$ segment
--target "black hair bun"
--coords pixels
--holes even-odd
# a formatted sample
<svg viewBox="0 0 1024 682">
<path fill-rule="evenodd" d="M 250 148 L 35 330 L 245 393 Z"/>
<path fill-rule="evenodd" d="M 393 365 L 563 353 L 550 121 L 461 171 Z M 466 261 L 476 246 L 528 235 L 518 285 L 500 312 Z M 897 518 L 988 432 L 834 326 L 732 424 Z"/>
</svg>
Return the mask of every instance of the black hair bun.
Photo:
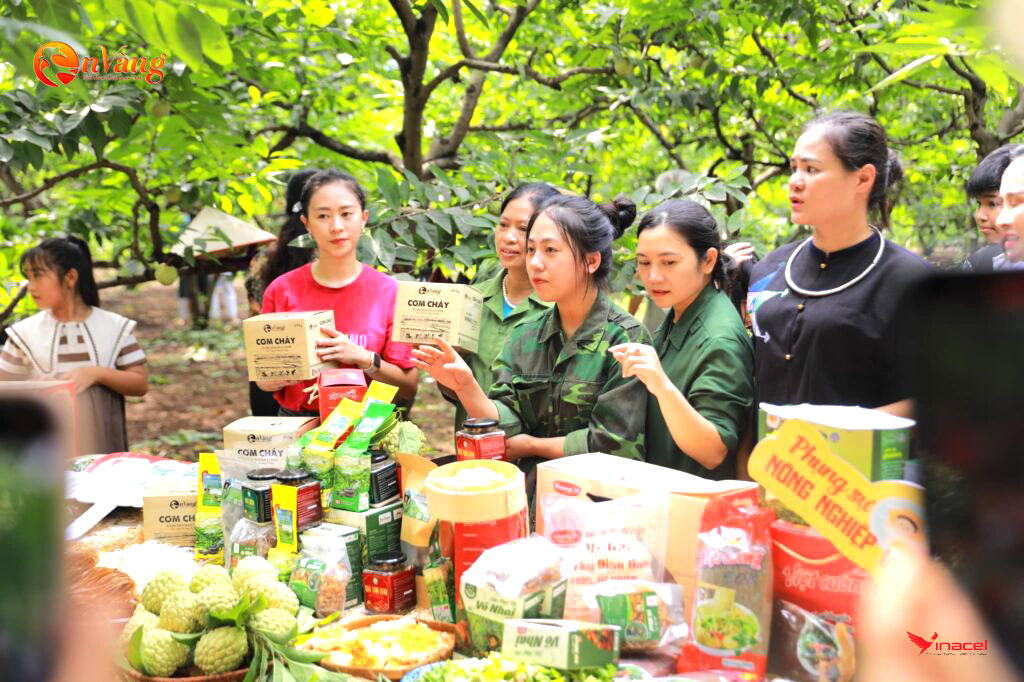
<svg viewBox="0 0 1024 682">
<path fill-rule="evenodd" d="M 614 239 L 618 239 L 633 222 L 637 215 L 637 208 L 634 202 L 626 196 L 620 196 L 615 198 L 612 202 L 603 203 L 598 206 L 608 217 L 612 224 Z"/>
<path fill-rule="evenodd" d="M 894 149 L 889 149 L 886 165 L 886 189 L 892 188 L 900 182 L 904 176 L 903 163 L 898 153 Z"/>
</svg>

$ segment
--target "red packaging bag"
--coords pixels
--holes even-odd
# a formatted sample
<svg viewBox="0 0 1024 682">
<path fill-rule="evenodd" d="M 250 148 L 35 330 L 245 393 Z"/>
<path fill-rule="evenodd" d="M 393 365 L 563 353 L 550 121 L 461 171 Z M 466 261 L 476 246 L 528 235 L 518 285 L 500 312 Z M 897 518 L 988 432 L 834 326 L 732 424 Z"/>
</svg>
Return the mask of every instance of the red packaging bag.
<svg viewBox="0 0 1024 682">
<path fill-rule="evenodd" d="M 841 554 L 830 541 L 812 528 L 783 521 L 776 521 L 770 525 L 773 543 L 774 587 L 775 598 L 787 601 L 811 613 L 834 623 L 846 623 L 856 629 L 855 620 L 862 594 L 869 582 L 869 574 Z"/>
<path fill-rule="evenodd" d="M 770 526 L 775 517 L 771 510 L 750 506 L 737 506 L 727 499 L 711 499 L 705 507 L 698 535 L 697 558 L 697 588 L 690 609 L 690 637 L 677 660 L 677 671 L 730 670 L 762 677 L 765 672 L 771 628 L 772 588 L 773 579 Z"/>
<path fill-rule="evenodd" d="M 345 397 L 357 402 L 361 402 L 367 390 L 366 378 L 364 372 L 358 369 L 324 369 L 317 375 L 320 418 L 323 422 L 331 412 Z"/>
</svg>

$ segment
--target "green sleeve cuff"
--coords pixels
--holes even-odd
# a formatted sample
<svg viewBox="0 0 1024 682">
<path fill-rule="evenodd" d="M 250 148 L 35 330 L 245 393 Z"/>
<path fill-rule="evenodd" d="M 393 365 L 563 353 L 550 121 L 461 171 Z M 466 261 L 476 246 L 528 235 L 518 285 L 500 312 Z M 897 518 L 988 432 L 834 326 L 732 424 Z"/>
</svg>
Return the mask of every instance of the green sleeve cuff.
<svg viewBox="0 0 1024 682">
<path fill-rule="evenodd" d="M 518 414 L 507 405 L 500 400 L 492 400 L 498 411 L 498 416 L 499 426 L 504 432 L 507 438 L 522 433 L 522 424 Z"/>
<path fill-rule="evenodd" d="M 563 448 L 563 453 L 568 456 L 570 455 L 583 454 L 590 452 L 588 440 L 589 429 L 585 428 L 570 432 L 565 437 Z"/>
</svg>

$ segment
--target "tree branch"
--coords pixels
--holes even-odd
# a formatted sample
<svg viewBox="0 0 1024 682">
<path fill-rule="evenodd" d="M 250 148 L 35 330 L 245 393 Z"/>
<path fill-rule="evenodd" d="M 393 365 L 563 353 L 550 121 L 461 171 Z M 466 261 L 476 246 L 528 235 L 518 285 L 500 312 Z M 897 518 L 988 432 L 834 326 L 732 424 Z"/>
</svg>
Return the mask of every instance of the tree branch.
<svg viewBox="0 0 1024 682">
<path fill-rule="evenodd" d="M 669 141 L 658 127 L 656 123 L 647 112 L 643 111 L 631 103 L 627 105 L 637 116 L 642 123 L 648 128 L 678 167 L 685 170 L 687 167 L 681 156 L 675 150 Z"/>
<path fill-rule="evenodd" d="M 784 77 L 784 72 L 780 67 L 773 53 L 767 49 L 761 41 L 756 30 L 752 30 L 751 35 L 756 45 L 760 51 L 770 62 L 778 74 L 778 79 L 785 89 L 791 96 L 809 106 L 813 109 L 817 109 L 817 103 L 815 99 L 798 93 L 792 88 Z"/>
<path fill-rule="evenodd" d="M 536 121 L 512 122 L 501 124 L 486 124 L 475 126 L 470 126 L 469 132 L 473 133 L 480 132 L 505 132 L 522 131 L 536 129 L 548 129 L 559 123 L 565 123 L 567 128 L 574 129 L 585 119 L 606 107 L 607 102 L 599 101 L 590 104 L 576 112 L 559 115 L 543 121 Z"/>
<path fill-rule="evenodd" d="M 967 80 L 971 87 L 972 91 L 983 94 L 987 93 L 987 87 L 984 81 L 979 77 L 965 64 L 962 66 L 957 64 L 956 60 L 951 55 L 946 55 L 944 59 L 949 67 L 958 75 Z"/>
<path fill-rule="evenodd" d="M 40 194 L 67 179 L 73 179 L 98 168 L 103 167 L 103 161 L 98 161 L 50 178 L 37 188 L 12 197 L 0 199 L 0 207 L 4 207 L 15 204 L 24 203 L 29 201 Z"/>
<path fill-rule="evenodd" d="M 0 325 L 6 320 L 26 294 L 28 290 L 28 282 L 23 282 L 19 285 L 19 289 L 5 308 L 0 313 Z"/>
<path fill-rule="evenodd" d="M 485 61 L 494 62 L 500 59 L 508 45 L 527 16 L 534 11 L 539 4 L 540 0 L 531 0 L 527 6 L 517 5 L 510 17 L 510 19 L 496 41 L 495 45 L 491 50 L 484 58 Z M 456 4 L 458 0 L 453 0 Z"/>
<path fill-rule="evenodd" d="M 408 0 L 388 0 L 399 19 L 404 31 L 411 40 L 416 30 L 416 19 Z"/>
<path fill-rule="evenodd" d="M 751 106 L 748 103 L 745 108 L 750 118 L 754 123 L 756 128 L 767 139 L 774 150 L 784 159 L 788 160 L 789 154 L 778 144 L 773 135 L 770 134 L 764 127 L 762 123 L 757 117 Z"/>
<path fill-rule="evenodd" d="M 997 133 L 1001 138 L 1001 143 L 1004 143 L 1017 134 L 1009 132 L 1018 126 L 1024 119 L 1024 85 L 1017 83 L 1017 105 L 1014 107 L 1005 111 L 1001 117 L 997 129 Z"/>
<path fill-rule="evenodd" d="M 552 89 L 561 90 L 561 83 L 573 77 L 579 75 L 611 74 L 615 72 L 612 66 L 602 67 L 574 67 L 554 76 L 546 76 L 536 71 L 531 66 L 527 65 L 522 68 L 526 76 Z M 473 60 L 463 60 L 466 66 L 477 70 L 503 73 L 517 75 L 521 72 L 516 65 L 495 63 L 477 59 Z"/>
<path fill-rule="evenodd" d="M 769 168 L 756 177 L 751 184 L 751 189 L 754 189 L 771 179 L 784 174 L 785 169 L 778 166 L 774 166 Z"/>
<path fill-rule="evenodd" d="M 465 33 L 463 19 L 461 4 L 460 0 L 452 0 L 451 10 L 454 21 L 458 43 L 462 53 L 466 58 L 473 59 L 477 57 Z"/>
<path fill-rule="evenodd" d="M 737 159 L 741 159 L 742 155 L 741 151 L 732 146 L 728 139 L 724 134 L 721 127 L 720 112 L 721 105 L 717 105 L 711 111 L 712 117 L 716 134 L 719 140 L 730 153 L 730 158 Z"/>
<path fill-rule="evenodd" d="M 341 142 L 329 136 L 321 130 L 314 128 L 306 123 L 297 126 L 277 125 L 267 126 L 252 134 L 252 138 L 272 131 L 285 133 L 270 150 L 270 155 L 290 146 L 297 137 L 304 137 L 323 147 L 342 155 L 356 160 L 389 164 L 398 170 L 402 168 L 401 161 L 397 155 L 383 150 L 361 149 Z"/>
</svg>

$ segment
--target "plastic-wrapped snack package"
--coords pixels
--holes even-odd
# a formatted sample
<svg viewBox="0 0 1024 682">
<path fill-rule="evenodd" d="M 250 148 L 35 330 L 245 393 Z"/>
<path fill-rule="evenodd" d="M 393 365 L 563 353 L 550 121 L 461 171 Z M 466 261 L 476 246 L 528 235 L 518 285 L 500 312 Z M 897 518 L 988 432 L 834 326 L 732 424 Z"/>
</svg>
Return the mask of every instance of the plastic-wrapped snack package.
<svg viewBox="0 0 1024 682">
<path fill-rule="evenodd" d="M 623 652 L 644 653 L 666 648 L 684 639 L 688 631 L 686 624 L 682 590 L 679 585 L 670 583 L 657 583 L 641 580 L 608 581 L 584 588 L 583 597 L 588 607 L 599 615 L 597 623 L 619 626 L 621 633 L 621 648 Z"/>
<path fill-rule="evenodd" d="M 304 551 L 289 579 L 289 585 L 299 598 L 301 604 L 314 609 L 317 618 L 324 618 L 338 612 L 343 612 L 345 607 L 347 586 L 352 574 L 347 552 L 338 552 L 332 555 L 317 556 Z"/>
<path fill-rule="evenodd" d="M 476 654 L 501 648 L 505 620 L 509 618 L 561 618 L 564 605 L 565 581 L 562 575 L 563 553 L 542 536 L 532 536 L 486 550 L 462 576 L 460 588 L 461 603 L 466 612 L 472 649 Z"/>
<path fill-rule="evenodd" d="M 652 493 L 597 503 L 561 495 L 547 495 L 539 502 L 538 513 L 543 514 L 544 536 L 566 551 L 565 573 L 568 577 L 564 614 L 564 618 L 589 622 L 599 622 L 596 605 L 587 603 L 583 591 L 604 582 L 638 580 L 660 583 L 670 582 L 665 568 L 656 558 L 664 557 L 667 537 L 669 493 Z"/>
<path fill-rule="evenodd" d="M 772 563 L 770 527 L 775 515 L 770 509 L 734 506 L 729 500 L 713 499 L 705 507 L 698 536 L 697 569 L 697 587 L 694 604 L 690 605 L 690 637 L 679 658 L 677 668 L 680 672 L 704 670 L 739 670 L 763 677 L 768 653 L 772 610 Z"/>
</svg>

